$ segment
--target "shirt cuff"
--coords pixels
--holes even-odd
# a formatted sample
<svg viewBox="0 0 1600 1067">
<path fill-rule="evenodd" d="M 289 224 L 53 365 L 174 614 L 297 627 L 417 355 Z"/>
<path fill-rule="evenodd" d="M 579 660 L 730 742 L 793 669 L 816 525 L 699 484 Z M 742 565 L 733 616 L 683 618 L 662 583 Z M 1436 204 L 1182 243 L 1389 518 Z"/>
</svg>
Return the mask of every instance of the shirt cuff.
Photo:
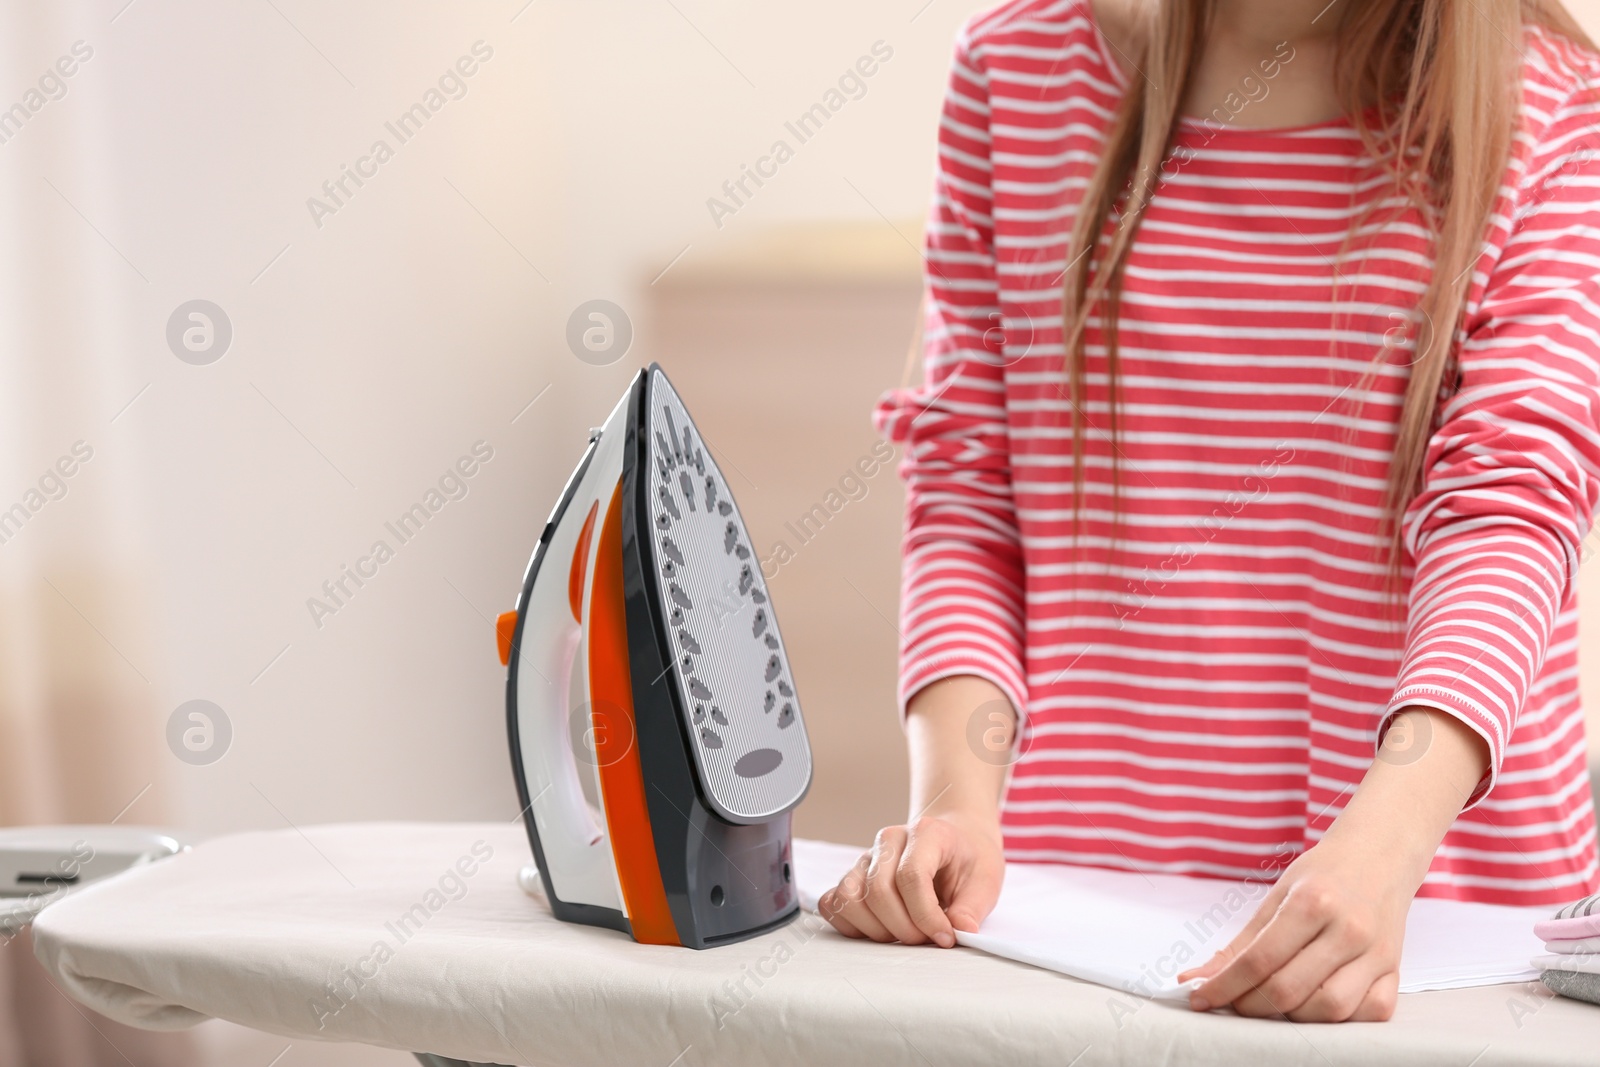
<svg viewBox="0 0 1600 1067">
<path fill-rule="evenodd" d="M 1384 758 L 1394 762 L 1410 762 L 1422 756 L 1432 737 L 1413 738 L 1406 750 L 1391 757 L 1381 756 L 1382 746 L 1395 717 L 1407 708 L 1423 708 L 1444 713 L 1461 722 L 1484 740 L 1489 754 L 1489 767 L 1462 806 L 1462 812 L 1472 809 L 1489 794 L 1498 780 L 1503 751 L 1494 734 L 1493 728 L 1482 712 L 1457 695 L 1443 688 L 1418 685 L 1411 685 L 1398 689 L 1379 723 L 1375 739 L 1374 758 Z"/>
<path fill-rule="evenodd" d="M 901 674 L 899 707 L 901 724 L 903 728 L 908 707 L 914 697 L 933 683 L 957 676 L 977 676 L 996 686 L 1009 700 L 1016 715 L 1015 743 L 1020 744 L 1026 722 L 1027 686 L 1019 671 L 989 650 L 981 647 L 962 647 L 925 655 L 909 653 L 904 657 Z"/>
</svg>

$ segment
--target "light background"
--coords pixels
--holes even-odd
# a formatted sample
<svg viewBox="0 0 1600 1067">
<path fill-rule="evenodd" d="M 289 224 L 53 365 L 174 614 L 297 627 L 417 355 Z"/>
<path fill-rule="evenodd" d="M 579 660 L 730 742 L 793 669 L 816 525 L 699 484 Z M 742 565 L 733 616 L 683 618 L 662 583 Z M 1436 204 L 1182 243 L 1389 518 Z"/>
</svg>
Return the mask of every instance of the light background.
<svg viewBox="0 0 1600 1067">
<path fill-rule="evenodd" d="M 489 619 L 511 605 L 539 529 L 583 444 L 642 361 L 663 359 L 707 432 L 743 471 L 733 482 L 759 548 L 824 494 L 872 444 L 871 398 L 901 380 L 917 302 L 917 227 L 930 193 L 936 124 L 953 33 L 980 4 L 962 0 L 772 5 L 709 0 L 546 0 L 416 5 L 298 0 L 144 0 L 48 5 L 11 0 L 0 7 L 0 106 L 11 103 L 79 39 L 94 55 L 0 152 L 0 508 L 13 503 L 78 439 L 95 455 L 0 553 L 0 745 L 31 756 L 0 765 L 0 820 L 159 823 L 192 835 L 355 819 L 511 819 L 517 811 L 503 741 L 503 682 Z M 802 833 L 858 841 L 903 813 L 905 772 L 892 703 L 898 497 L 887 474 L 773 581 L 817 749 L 818 781 L 798 820 Z M 494 459 L 338 613 L 315 626 L 304 602 L 360 554 L 478 440 L 493 445 Z M 720 228 L 705 203 L 760 154 L 878 40 L 894 49 L 865 89 Z M 305 202 L 356 158 L 478 40 L 494 50 L 466 87 L 319 228 Z M 595 297 L 622 305 L 636 329 L 632 350 L 609 368 L 581 363 L 564 342 L 568 314 Z M 217 302 L 233 322 L 232 347 L 209 367 L 180 363 L 163 338 L 169 314 L 195 297 Z M 219 763 L 189 767 L 167 751 L 171 711 L 197 697 L 224 708 L 234 739 Z M 407 1062 L 386 1054 L 294 1046 L 280 1063 Z M 285 1042 L 211 1030 L 217 1045 L 266 1062 Z M 1594 642 L 1600 590 L 1587 567 L 1584 640 Z M 1600 30 L 1600 2 L 1570 6 Z M 1585 651 L 1585 688 L 1600 685 Z"/>
<path fill-rule="evenodd" d="M 149 812 L 200 833 L 283 824 L 262 793 L 292 819 L 477 818 L 515 814 L 502 733 L 503 677 L 484 618 L 512 605 L 529 552 L 590 426 L 601 421 L 639 363 L 660 356 L 650 281 L 703 276 L 773 226 L 822 220 L 884 227 L 896 249 L 880 254 L 884 272 L 913 278 L 918 259 L 879 213 L 913 241 L 930 190 L 935 126 L 952 33 L 976 4 L 816 5 L 783 13 L 707 3 L 474 3 L 405 11 L 379 4 L 239 3 L 124 0 L 74 8 L 10 5 L 2 93 L 19 93 L 79 38 L 96 50 L 56 101 L 0 149 L 0 193 L 6 205 L 4 371 L 22 397 L 0 427 L 0 496 L 8 505 L 79 438 L 96 456 L 0 553 L 0 579 L 75 642 L 77 660 L 120 705 L 131 789 L 66 812 L 87 821 L 108 818 L 150 780 Z M 315 627 L 306 604 L 479 439 L 496 450 L 463 501 L 453 502 L 335 616 Z M 895 50 L 868 88 L 721 229 L 705 203 L 879 39 Z M 462 98 L 449 103 L 319 230 L 305 202 L 358 156 L 476 40 L 495 49 Z M 634 318 L 635 344 L 623 361 L 600 369 L 576 360 L 563 340 L 568 313 L 593 297 L 615 300 Z M 214 700 L 234 724 L 234 747 L 213 767 L 186 768 L 164 752 L 164 721 L 180 702 Z M 231 318 L 235 339 L 221 361 L 199 368 L 176 360 L 163 339 L 168 314 L 194 297 L 216 301 Z M 915 308 L 867 376 L 882 389 L 898 382 Z M 868 396 L 842 415 L 856 430 L 840 469 L 872 444 Z M 782 407 L 785 397 L 750 393 L 750 405 Z M 25 820 L 31 799 L 10 798 Z"/>
</svg>

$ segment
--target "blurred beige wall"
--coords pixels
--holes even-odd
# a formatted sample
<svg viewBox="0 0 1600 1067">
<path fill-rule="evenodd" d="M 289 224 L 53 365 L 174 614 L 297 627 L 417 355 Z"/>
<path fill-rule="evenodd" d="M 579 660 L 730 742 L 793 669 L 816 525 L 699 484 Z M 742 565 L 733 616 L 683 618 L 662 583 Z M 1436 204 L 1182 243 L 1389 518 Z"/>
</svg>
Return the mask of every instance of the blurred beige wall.
<svg viewBox="0 0 1600 1067">
<path fill-rule="evenodd" d="M 5 418 L 0 497 L 20 494 L 77 439 L 92 441 L 96 459 L 0 553 L 0 581 L 10 598 L 32 600 L 73 651 L 66 669 L 100 677 L 92 703 L 115 705 L 129 788 L 82 800 L 72 817 L 103 821 L 150 783 L 123 820 L 171 822 L 199 833 L 341 819 L 511 817 L 516 811 L 503 740 L 503 683 L 489 619 L 512 603 L 536 535 L 583 442 L 639 363 L 658 354 L 647 294 L 663 269 L 688 272 L 731 240 L 794 221 L 917 218 L 929 193 L 935 126 L 951 36 L 974 2 L 874 7 L 830 1 L 787 10 L 722 3 L 473 3 L 399 8 L 377 3 L 228 6 L 173 0 L 129 5 L 5 5 L 4 92 L 21 91 L 79 40 L 92 52 L 55 99 L 0 149 L 6 238 L 31 252 L 8 259 L 3 344 L 31 368 Z M 884 60 L 850 105 L 735 214 L 717 220 L 706 203 L 877 43 Z M 314 618 L 307 602 L 357 560 L 478 441 L 495 454 L 455 500 L 333 614 Z M 635 319 L 634 347 L 608 368 L 582 363 L 564 341 L 567 315 L 591 298 L 613 299 Z M 219 705 L 234 733 L 225 757 L 205 767 L 179 762 L 164 743 L 169 715 L 195 698 Z M 180 362 L 164 337 L 173 310 L 195 298 L 216 302 L 233 325 L 231 347 L 209 366 Z M 464 89 L 403 144 L 388 127 L 464 56 L 477 58 Z M 870 374 L 824 415 L 869 445 Z M 89 747 L 59 741 L 40 789 L 60 787 Z M 69 566 L 75 544 L 106 545 L 118 577 Z M 358 186 L 342 176 L 381 138 L 395 151 Z M 885 338 L 883 383 L 899 371 L 904 338 Z M 880 609 L 893 615 L 893 588 L 879 587 Z M 24 691 L 20 704 L 55 708 Z"/>
</svg>

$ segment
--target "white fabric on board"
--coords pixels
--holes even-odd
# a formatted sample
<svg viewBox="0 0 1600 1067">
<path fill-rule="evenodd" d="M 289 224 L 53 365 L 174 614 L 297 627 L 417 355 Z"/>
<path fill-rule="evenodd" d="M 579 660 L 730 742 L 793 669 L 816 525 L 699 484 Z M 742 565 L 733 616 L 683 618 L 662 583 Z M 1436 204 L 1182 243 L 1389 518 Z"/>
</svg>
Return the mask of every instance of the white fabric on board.
<svg viewBox="0 0 1600 1067">
<path fill-rule="evenodd" d="M 1272 886 L 1270 882 L 1247 882 L 1055 865 L 1013 863 L 1008 865 L 1000 902 L 977 934 L 957 933 L 960 944 L 1113 988 L 1167 1000 L 1185 1000 L 1196 979 L 1180 987 L 1175 975 L 1204 962 L 1242 929 Z M 1536 980 L 1540 970 L 1531 962 L 1544 946 L 1533 933 L 1533 922 L 1548 915 L 1548 907 L 1522 908 L 1426 898 L 1414 901 L 1409 914 L 1401 967 L 1401 993 Z M 803 903 L 813 910 L 821 893 L 834 886 L 861 854 L 861 849 L 800 840 L 795 847 Z"/>
</svg>

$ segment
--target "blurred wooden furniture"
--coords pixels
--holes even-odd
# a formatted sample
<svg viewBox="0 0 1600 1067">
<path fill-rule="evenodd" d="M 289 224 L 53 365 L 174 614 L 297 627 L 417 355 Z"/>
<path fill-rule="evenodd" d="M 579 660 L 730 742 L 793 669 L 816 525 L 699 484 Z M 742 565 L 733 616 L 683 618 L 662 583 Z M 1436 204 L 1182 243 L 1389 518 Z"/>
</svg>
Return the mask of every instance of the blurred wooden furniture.
<svg viewBox="0 0 1600 1067">
<path fill-rule="evenodd" d="M 650 287 L 642 355 L 662 362 L 682 391 L 734 489 L 775 594 L 815 754 L 815 780 L 796 817 L 796 834 L 865 844 L 880 826 L 906 818 L 906 760 L 895 705 L 900 537 L 903 497 L 895 458 L 883 463 L 873 453 L 887 454 L 870 421 L 879 393 L 902 382 L 917 318 L 921 284 L 920 228 L 916 223 L 804 227 L 696 246 Z M 860 477 L 862 460 L 874 476 Z"/>
</svg>

